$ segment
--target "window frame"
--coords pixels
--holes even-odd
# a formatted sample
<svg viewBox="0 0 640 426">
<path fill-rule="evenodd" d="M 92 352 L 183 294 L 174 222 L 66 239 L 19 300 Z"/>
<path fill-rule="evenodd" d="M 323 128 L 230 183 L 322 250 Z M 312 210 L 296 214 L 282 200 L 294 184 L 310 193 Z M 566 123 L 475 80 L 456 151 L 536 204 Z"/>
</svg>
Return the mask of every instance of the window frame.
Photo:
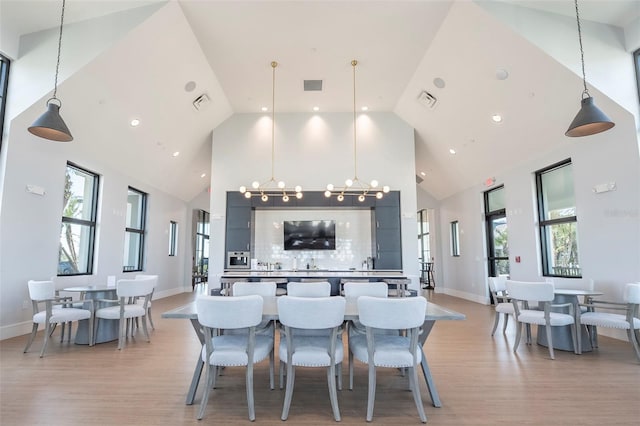
<svg viewBox="0 0 640 426">
<path fill-rule="evenodd" d="M 137 269 L 127 269 L 126 265 L 123 265 L 123 273 L 132 272 L 142 272 L 144 269 L 143 260 L 144 260 L 146 225 L 147 202 L 148 194 L 131 186 L 128 186 L 127 191 L 127 197 L 129 192 L 130 191 L 135 192 L 141 195 L 142 199 L 140 217 L 140 228 L 134 228 L 125 226 L 125 235 L 128 233 L 139 235 L 140 241 L 137 257 L 138 267 Z"/>
<path fill-rule="evenodd" d="M 486 230 L 486 245 L 487 249 L 488 275 L 494 277 L 498 275 L 496 261 L 503 260 L 509 261 L 509 256 L 494 256 L 495 250 L 495 241 L 494 241 L 492 224 L 495 219 L 506 218 L 506 207 L 495 210 L 489 210 L 489 197 L 490 193 L 500 190 L 505 190 L 503 184 L 485 191 L 483 194 L 484 200 L 484 207 Z"/>
<path fill-rule="evenodd" d="M 451 256 L 454 257 L 460 257 L 461 255 L 460 249 L 459 232 L 459 221 L 455 220 L 450 222 Z"/>
<path fill-rule="evenodd" d="M 100 175 L 76 164 L 72 162 L 67 162 L 65 169 L 65 173 L 68 168 L 73 168 L 89 175 L 93 176 L 94 181 L 92 191 L 91 216 L 91 220 L 80 219 L 64 216 L 64 205 L 63 208 L 63 213 L 61 216 L 61 230 L 65 223 L 84 226 L 88 226 L 90 231 L 89 233 L 90 239 L 88 244 L 87 263 L 87 271 L 82 273 L 62 274 L 56 271 L 56 276 L 69 276 L 92 275 L 93 271 L 96 239 L 97 217 L 98 203 L 100 183 Z M 60 256 L 58 253 L 58 265 L 60 261 Z"/>
<path fill-rule="evenodd" d="M 634 65 L 636 80 L 636 84 L 638 97 L 638 101 L 640 104 L 640 48 L 633 52 L 633 55 Z"/>
<path fill-rule="evenodd" d="M 536 194 L 536 198 L 538 210 L 538 227 L 540 242 L 541 265 L 542 269 L 542 276 L 547 277 L 572 278 L 582 278 L 581 270 L 579 275 L 561 274 L 553 273 L 548 253 L 550 252 L 550 241 L 548 241 L 546 229 L 554 225 L 569 223 L 578 223 L 577 214 L 573 216 L 566 216 L 555 219 L 545 219 L 546 215 L 546 206 L 544 202 L 543 192 L 542 177 L 545 173 L 565 167 L 569 165 L 573 166 L 571 157 L 539 170 L 535 171 Z"/>
<path fill-rule="evenodd" d="M 11 61 L 10 59 L 0 53 L 0 151 L 2 148 L 2 135 L 4 135 L 4 124 L 6 107 L 8 90 Z"/>
<path fill-rule="evenodd" d="M 172 257 L 177 255 L 177 244 L 178 224 L 176 221 L 170 220 L 169 225 L 169 256 Z"/>
</svg>

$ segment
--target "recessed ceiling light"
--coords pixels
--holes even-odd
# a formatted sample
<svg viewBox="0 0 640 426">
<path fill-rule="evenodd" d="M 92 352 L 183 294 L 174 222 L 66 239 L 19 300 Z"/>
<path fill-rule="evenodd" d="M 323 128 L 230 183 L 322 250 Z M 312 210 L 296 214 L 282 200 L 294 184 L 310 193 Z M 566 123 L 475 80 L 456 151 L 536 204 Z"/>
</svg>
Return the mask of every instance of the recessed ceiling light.
<svg viewBox="0 0 640 426">
<path fill-rule="evenodd" d="M 262 108 L 261 106 L 261 111 L 265 112 L 268 111 L 268 108 L 264 106 Z"/>
<path fill-rule="evenodd" d="M 456 150 L 452 148 L 450 149 L 449 150 L 450 154 L 456 154 Z"/>
<path fill-rule="evenodd" d="M 185 84 L 184 88 L 186 92 L 191 92 L 196 88 L 196 84 L 194 81 L 190 81 Z"/>
<path fill-rule="evenodd" d="M 313 109 L 313 111 L 317 111 L 316 112 L 320 110 L 321 109 L 317 106 L 314 106 Z"/>
<path fill-rule="evenodd" d="M 499 114 L 494 114 L 490 117 L 492 118 L 492 121 L 496 122 L 494 123 L 498 123 L 502 122 L 502 116 Z"/>
<path fill-rule="evenodd" d="M 501 68 L 497 68 L 496 71 L 496 79 L 501 80 L 505 80 L 507 79 L 509 75 L 507 70 Z"/>
<path fill-rule="evenodd" d="M 426 176 L 426 174 L 423 170 L 422 172 L 420 172 L 421 177 L 422 176 Z"/>
<path fill-rule="evenodd" d="M 444 88 L 446 84 L 444 80 L 442 78 L 436 77 L 438 78 L 434 78 L 433 83 L 437 88 Z"/>
<path fill-rule="evenodd" d="M 202 178 L 206 177 L 206 173 L 203 173 L 199 176 Z"/>
<path fill-rule="evenodd" d="M 140 120 L 138 119 L 132 119 L 130 123 L 131 126 L 134 127 L 138 126 L 140 124 Z"/>
<path fill-rule="evenodd" d="M 368 109 L 368 106 L 364 106 L 360 109 L 363 111 L 368 111 L 369 107 Z"/>
<path fill-rule="evenodd" d="M 172 157 L 176 157 L 180 155 L 180 153 L 181 152 L 177 151 L 172 154 L 174 156 Z"/>
</svg>

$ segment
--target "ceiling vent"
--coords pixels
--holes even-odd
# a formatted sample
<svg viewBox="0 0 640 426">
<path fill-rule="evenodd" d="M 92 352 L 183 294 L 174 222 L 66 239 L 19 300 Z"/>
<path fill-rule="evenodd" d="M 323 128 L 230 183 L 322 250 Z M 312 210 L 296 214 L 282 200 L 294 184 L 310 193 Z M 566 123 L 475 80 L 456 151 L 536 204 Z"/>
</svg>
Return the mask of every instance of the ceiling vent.
<svg viewBox="0 0 640 426">
<path fill-rule="evenodd" d="M 416 176 L 416 183 L 419 184 L 423 182 L 424 180 L 421 176 L 417 175 Z"/>
<path fill-rule="evenodd" d="M 322 91 L 323 80 L 304 80 L 304 91 Z"/>
<path fill-rule="evenodd" d="M 205 109 L 209 104 L 210 103 L 210 99 L 208 95 L 206 94 L 202 94 L 193 101 L 193 105 L 194 107 L 197 111 L 201 111 Z"/>
<path fill-rule="evenodd" d="M 437 98 L 433 95 L 428 92 L 423 90 L 418 96 L 417 99 L 420 104 L 429 109 L 434 109 L 436 106 L 437 102 Z"/>
</svg>

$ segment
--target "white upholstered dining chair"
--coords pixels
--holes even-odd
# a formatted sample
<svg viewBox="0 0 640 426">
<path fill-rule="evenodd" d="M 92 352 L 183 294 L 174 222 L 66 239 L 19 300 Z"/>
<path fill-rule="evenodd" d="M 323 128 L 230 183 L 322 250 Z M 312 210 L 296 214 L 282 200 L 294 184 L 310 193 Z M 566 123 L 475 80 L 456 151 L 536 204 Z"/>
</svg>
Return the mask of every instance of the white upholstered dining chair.
<svg viewBox="0 0 640 426">
<path fill-rule="evenodd" d="M 331 284 L 326 281 L 319 281 L 317 282 L 289 282 L 287 285 L 287 295 L 297 297 L 329 297 L 331 292 Z"/>
<path fill-rule="evenodd" d="M 388 284 L 385 282 L 344 282 L 344 295 L 347 300 L 351 299 L 356 300 L 361 296 L 368 296 L 385 298 L 389 295 Z M 346 327 L 348 342 L 353 334 L 366 334 L 366 328 L 362 325 L 358 319 L 347 322 Z M 353 353 L 349 349 L 348 359 L 349 381 L 349 390 L 353 390 Z M 348 343 L 346 347 L 350 347 Z"/>
<path fill-rule="evenodd" d="M 248 295 L 231 297 L 217 296 L 200 296 L 196 301 L 198 320 L 203 329 L 205 343 L 202 349 L 202 359 L 206 367 L 206 377 L 205 386 L 198 415 L 198 420 L 203 418 L 211 391 L 215 386 L 218 367 L 227 367 L 246 366 L 246 393 L 249 416 L 250 421 L 255 420 L 255 415 L 253 385 L 253 365 L 266 359 L 273 350 L 274 343 L 272 335 L 256 333 L 256 326 L 262 322 L 263 298 L 258 295 Z M 223 332 L 227 330 L 237 330 L 248 329 L 248 333 L 233 334 Z"/>
<path fill-rule="evenodd" d="M 495 305 L 494 304 L 495 315 L 493 328 L 491 334 L 493 337 L 500 321 L 500 315 L 503 319 L 503 334 L 505 333 L 508 323 L 509 316 L 514 314 L 514 308 L 510 298 L 507 292 L 506 284 L 507 276 L 500 276 L 496 277 L 488 277 L 489 286 Z"/>
<path fill-rule="evenodd" d="M 626 330 L 629 341 L 632 345 L 636 356 L 640 362 L 640 283 L 630 283 L 625 285 L 623 299 L 624 303 L 599 300 L 590 300 L 590 303 L 580 305 L 588 310 L 585 312 L 579 312 L 577 316 L 577 326 L 586 325 L 590 336 L 592 347 L 598 348 L 597 327 L 606 327 Z M 608 312 L 607 311 L 617 311 L 623 313 Z M 606 311 L 599 311 L 602 309 Z"/>
<path fill-rule="evenodd" d="M 158 283 L 158 275 L 140 274 L 135 275 L 135 279 L 151 278 L 155 280 L 154 289 L 151 294 L 147 303 L 147 315 L 142 319 L 146 319 L 151 327 L 151 329 L 155 330 L 155 326 L 153 322 L 152 315 L 152 301 L 154 292 L 156 287 Z M 144 305 L 144 298 L 137 298 L 136 301 L 139 305 Z M 136 325 L 138 325 L 137 318 L 136 320 Z"/>
<path fill-rule="evenodd" d="M 360 296 L 357 301 L 360 322 L 366 329 L 366 335 L 355 335 L 350 338 L 349 347 L 355 358 L 362 362 L 367 363 L 369 373 L 368 396 L 366 420 L 372 422 L 376 388 L 376 367 L 399 368 L 408 368 L 410 385 L 419 416 L 423 424 L 427 421 L 422 402 L 418 380 L 417 371 L 422 358 L 422 351 L 418 344 L 420 329 L 424 322 L 427 301 L 423 296 L 402 298 L 382 298 L 366 296 Z M 374 330 L 390 330 L 397 331 L 392 334 L 386 334 L 375 333 Z M 405 334 L 398 333 L 397 330 L 406 330 Z"/>
<path fill-rule="evenodd" d="M 338 405 L 336 385 L 336 366 L 340 378 L 340 366 L 344 357 L 341 329 L 344 318 L 346 302 L 343 297 L 296 297 L 288 295 L 277 299 L 279 319 L 284 328 L 284 333 L 280 340 L 279 351 L 280 360 L 286 362 L 287 372 L 287 379 L 284 404 L 281 419 L 285 421 L 288 417 L 293 393 L 295 373 L 295 367 L 327 367 L 327 377 L 330 400 L 335 420 L 340 422 L 340 414 Z M 306 330 L 331 330 L 328 334 L 311 335 L 299 333 Z"/>
<path fill-rule="evenodd" d="M 116 285 L 117 300 L 98 300 L 100 302 L 114 305 L 95 310 L 94 331 L 94 341 L 98 330 L 100 319 L 107 320 L 119 320 L 119 329 L 118 350 L 122 349 L 126 337 L 127 321 L 139 318 L 142 320 L 142 326 L 147 342 L 151 341 L 150 340 L 145 317 L 147 314 L 147 305 L 149 301 L 157 280 L 152 277 L 145 277 L 137 279 L 119 279 Z M 137 298 L 142 298 L 143 302 L 141 305 L 137 303 Z"/>
<path fill-rule="evenodd" d="M 44 356 L 50 337 L 57 324 L 62 324 L 69 323 L 68 340 L 69 342 L 72 335 L 71 322 L 82 320 L 89 320 L 90 326 L 90 334 L 89 345 L 93 346 L 93 307 L 92 300 L 88 300 L 84 302 L 88 305 L 89 309 L 85 309 L 74 307 L 67 298 L 61 298 L 56 296 L 55 282 L 51 280 L 45 281 L 40 281 L 30 280 L 28 283 L 28 289 L 33 308 L 33 320 L 32 332 L 23 353 L 27 353 L 36 336 L 39 324 L 44 324 L 44 340 L 40 355 L 41 359 Z M 43 311 L 40 304 L 44 304 L 44 309 Z M 64 336 L 65 335 L 61 335 L 61 342 Z"/>
<path fill-rule="evenodd" d="M 526 324 L 528 329 L 531 324 L 545 327 L 548 347 L 550 358 L 554 360 L 554 352 L 551 327 L 558 326 L 570 326 L 575 354 L 580 354 L 581 336 L 576 330 L 575 317 L 573 311 L 574 307 L 572 303 L 552 304 L 554 297 L 554 284 L 546 282 L 524 282 L 507 280 L 506 284 L 508 293 L 511 298 L 514 309 L 514 315 L 517 326 L 517 332 L 513 350 L 516 352 L 520 342 L 522 331 L 522 325 Z M 528 303 L 533 300 L 538 301 L 540 309 L 530 309 Z M 568 308 L 570 313 L 551 312 L 551 308 Z M 527 344 L 531 343 L 529 330 L 527 330 Z"/>
</svg>

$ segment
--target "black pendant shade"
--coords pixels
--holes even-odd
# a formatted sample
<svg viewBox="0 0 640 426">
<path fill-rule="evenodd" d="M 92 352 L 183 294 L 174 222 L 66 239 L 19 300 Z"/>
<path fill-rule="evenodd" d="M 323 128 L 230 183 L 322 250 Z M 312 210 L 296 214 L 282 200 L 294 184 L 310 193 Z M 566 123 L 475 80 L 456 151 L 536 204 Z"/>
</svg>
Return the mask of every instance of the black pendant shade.
<svg viewBox="0 0 640 426">
<path fill-rule="evenodd" d="M 68 142 L 73 140 L 73 137 L 59 113 L 60 105 L 48 101 L 47 105 L 47 109 L 28 129 L 29 132 L 37 136 L 50 140 L 61 142 Z"/>
<path fill-rule="evenodd" d="M 578 137 L 596 134 L 607 130 L 615 126 L 611 119 L 596 106 L 593 98 L 589 96 L 581 100 L 581 108 L 571 123 L 565 135 L 571 137 Z"/>
</svg>

